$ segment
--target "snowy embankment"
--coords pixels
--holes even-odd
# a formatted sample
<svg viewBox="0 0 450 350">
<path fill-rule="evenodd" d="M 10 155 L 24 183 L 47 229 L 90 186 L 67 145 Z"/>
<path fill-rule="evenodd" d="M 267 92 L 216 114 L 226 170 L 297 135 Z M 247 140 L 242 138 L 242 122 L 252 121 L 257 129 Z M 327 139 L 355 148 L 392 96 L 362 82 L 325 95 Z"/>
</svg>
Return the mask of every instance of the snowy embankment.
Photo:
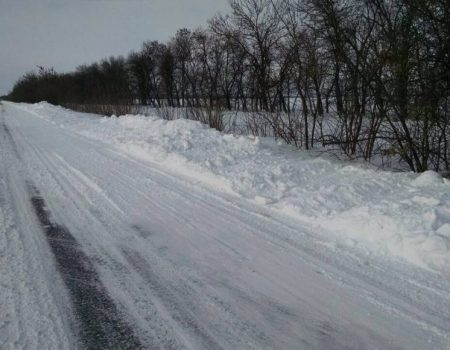
<svg viewBox="0 0 450 350">
<path fill-rule="evenodd" d="M 71 111 L 45 103 L 15 105 L 63 128 L 93 139 L 100 140 L 135 157 L 158 163 L 168 169 L 192 178 L 220 190 L 233 193 L 288 215 L 314 228 L 320 235 L 329 237 L 333 242 L 359 247 L 372 253 L 400 257 L 421 266 L 439 270 L 450 267 L 450 182 L 431 171 L 421 175 L 380 171 L 363 164 L 335 161 L 258 138 L 222 134 L 199 123 L 187 120 L 166 121 L 155 117 L 129 116 L 106 118 Z"/>
</svg>

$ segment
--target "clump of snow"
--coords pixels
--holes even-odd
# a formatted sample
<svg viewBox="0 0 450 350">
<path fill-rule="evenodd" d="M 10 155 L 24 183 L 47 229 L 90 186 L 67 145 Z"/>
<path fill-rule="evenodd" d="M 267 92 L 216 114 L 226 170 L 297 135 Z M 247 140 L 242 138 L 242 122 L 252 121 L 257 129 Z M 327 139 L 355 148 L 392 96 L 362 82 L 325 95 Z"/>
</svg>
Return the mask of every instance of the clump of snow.
<svg viewBox="0 0 450 350">
<path fill-rule="evenodd" d="M 165 121 L 156 117 L 128 116 L 105 118 L 71 111 L 44 103 L 32 105 L 23 104 L 19 106 L 62 128 L 102 141 L 135 157 L 158 163 L 170 170 L 177 172 L 223 191 L 233 192 L 254 202 L 291 216 L 317 229 L 320 234 L 326 234 L 340 244 L 356 245 L 376 253 L 393 255 L 425 267 L 441 269 L 450 266 L 450 182 L 431 170 L 420 175 L 382 171 L 365 165 L 351 164 L 315 156 L 308 152 L 296 150 L 288 146 L 281 146 L 272 140 L 223 134 L 197 122 L 186 120 Z"/>
<path fill-rule="evenodd" d="M 436 231 L 437 234 L 443 237 L 450 239 L 450 224 L 446 223 L 439 227 Z"/>
<path fill-rule="evenodd" d="M 417 177 L 412 183 L 413 186 L 417 186 L 419 187 L 424 186 L 424 187 L 442 184 L 444 180 L 437 172 L 430 170 L 426 171 Z"/>
</svg>

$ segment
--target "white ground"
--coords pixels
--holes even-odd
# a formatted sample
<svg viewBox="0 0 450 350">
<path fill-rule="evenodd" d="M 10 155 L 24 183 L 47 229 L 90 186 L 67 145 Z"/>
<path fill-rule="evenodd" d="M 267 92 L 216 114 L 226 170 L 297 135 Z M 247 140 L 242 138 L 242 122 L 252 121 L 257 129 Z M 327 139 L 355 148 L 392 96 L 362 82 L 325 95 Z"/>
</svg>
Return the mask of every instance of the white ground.
<svg viewBox="0 0 450 350">
<path fill-rule="evenodd" d="M 72 112 L 46 104 L 22 105 L 3 103 L 0 122 L 0 349 L 48 349 L 71 348 L 77 344 L 77 334 L 73 327 L 74 314 L 70 300 L 31 206 L 26 181 L 32 181 L 45 199 L 55 221 L 68 228 L 94 263 L 109 293 L 147 347 L 179 348 L 376 349 L 450 349 L 450 183 L 435 174 L 395 174 L 314 157 L 258 139 L 219 134 L 196 123 L 184 120 L 170 122 L 144 117 L 104 118 Z"/>
</svg>

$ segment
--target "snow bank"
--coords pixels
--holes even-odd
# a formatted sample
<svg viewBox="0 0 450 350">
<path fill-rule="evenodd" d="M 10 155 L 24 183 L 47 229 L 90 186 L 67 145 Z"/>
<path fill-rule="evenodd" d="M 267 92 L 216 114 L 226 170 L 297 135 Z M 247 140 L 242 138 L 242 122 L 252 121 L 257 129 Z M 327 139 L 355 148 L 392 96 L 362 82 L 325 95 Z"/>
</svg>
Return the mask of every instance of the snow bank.
<svg viewBox="0 0 450 350">
<path fill-rule="evenodd" d="M 434 172 L 429 171 L 420 175 L 379 171 L 366 165 L 335 161 L 258 138 L 222 134 L 199 123 L 187 120 L 166 121 L 155 117 L 129 116 L 106 118 L 71 111 L 44 103 L 32 105 L 16 105 L 60 127 L 109 144 L 135 157 L 158 163 L 169 169 L 185 175 L 223 191 L 232 192 L 260 204 L 289 215 L 315 228 L 322 234 L 326 234 L 340 244 L 357 245 L 374 253 L 394 255 L 424 267 L 440 269 L 450 266 L 450 182 Z"/>
</svg>

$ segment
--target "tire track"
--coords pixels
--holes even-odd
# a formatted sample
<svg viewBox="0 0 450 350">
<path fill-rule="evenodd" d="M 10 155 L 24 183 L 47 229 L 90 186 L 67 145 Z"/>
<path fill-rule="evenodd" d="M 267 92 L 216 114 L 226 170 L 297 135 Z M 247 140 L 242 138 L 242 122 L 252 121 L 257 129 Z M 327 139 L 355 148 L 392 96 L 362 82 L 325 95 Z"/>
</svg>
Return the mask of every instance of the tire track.
<svg viewBox="0 0 450 350">
<path fill-rule="evenodd" d="M 52 251 L 58 268 L 72 300 L 79 328 L 79 336 L 86 349 L 142 349 L 143 346 L 132 328 L 126 321 L 114 303 L 100 279 L 92 263 L 72 234 L 64 227 L 52 221 L 50 212 L 47 208 L 43 197 L 33 184 L 28 183 L 28 187 L 31 197 L 31 204 L 46 236 L 49 245 Z"/>
<path fill-rule="evenodd" d="M 197 346 L 202 349 L 214 350 L 221 350 L 223 348 L 196 319 L 195 313 L 184 305 L 172 288 L 162 281 L 160 277 L 156 274 L 141 255 L 136 251 L 131 251 L 123 248 L 122 252 L 127 260 L 135 270 L 148 284 L 151 290 L 164 306 L 170 310 L 170 315 L 173 319 L 179 325 L 198 342 Z M 187 299 L 186 295 L 181 299 Z"/>
<path fill-rule="evenodd" d="M 4 118 L 2 118 L 2 125 L 4 133 L 4 134 L 8 140 L 11 145 L 11 150 L 12 148 L 14 155 L 18 158 L 16 159 L 21 160 L 21 157 L 18 151 L 17 145 L 8 127 L 5 122 Z"/>
</svg>

